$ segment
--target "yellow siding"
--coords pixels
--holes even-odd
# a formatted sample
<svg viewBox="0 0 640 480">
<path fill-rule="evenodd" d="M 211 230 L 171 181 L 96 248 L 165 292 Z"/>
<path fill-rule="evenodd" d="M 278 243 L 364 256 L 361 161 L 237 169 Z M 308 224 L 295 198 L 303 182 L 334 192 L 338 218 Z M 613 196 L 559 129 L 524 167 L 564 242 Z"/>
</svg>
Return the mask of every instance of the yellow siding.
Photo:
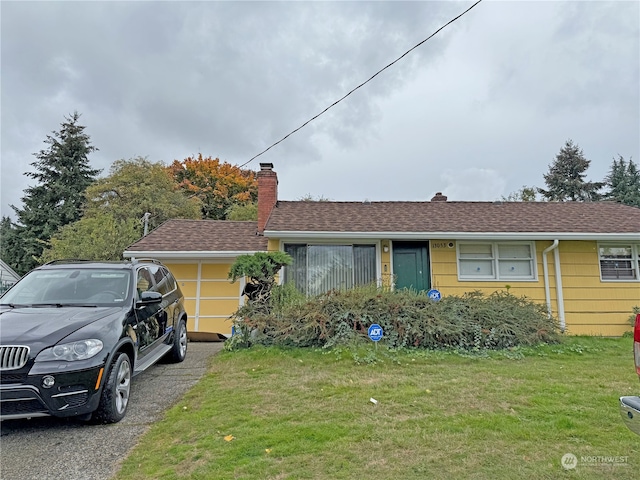
<svg viewBox="0 0 640 480">
<path fill-rule="evenodd" d="M 227 280 L 231 264 L 202 264 L 201 275 L 203 279 L 220 279 Z"/>
<path fill-rule="evenodd" d="M 206 332 L 210 332 L 219 333 L 225 335 L 229 335 L 232 330 L 232 321 L 227 318 L 213 318 L 201 317 L 199 320 L 199 331 Z"/>
<path fill-rule="evenodd" d="M 621 336 L 626 332 L 631 330 L 631 326 L 605 324 L 595 325 L 588 325 L 572 324 L 567 327 L 566 333 L 569 335 L 582 335 L 601 336 L 610 337 Z"/>
<path fill-rule="evenodd" d="M 196 300 L 195 298 L 191 299 L 185 298 L 185 309 L 189 318 L 193 318 L 195 314 L 196 308 Z"/>
<path fill-rule="evenodd" d="M 201 280 L 200 295 L 201 298 L 208 297 L 231 297 L 238 298 L 240 291 L 239 282 L 231 283 L 229 281 L 211 280 Z"/>
<path fill-rule="evenodd" d="M 197 281 L 182 281 L 178 280 L 179 285 L 182 292 L 185 297 L 191 297 L 195 298 L 197 294 Z"/>
<path fill-rule="evenodd" d="M 598 248 L 595 241 L 570 241 L 560 243 L 560 257 L 567 330 L 569 334 L 620 335 L 631 328 L 627 320 L 631 314 L 633 306 L 640 303 L 640 285 L 636 282 L 607 282 L 600 279 Z"/>
<path fill-rule="evenodd" d="M 432 285 L 444 295 L 462 295 L 467 292 L 478 290 L 487 295 L 497 291 L 507 291 L 518 296 L 525 296 L 537 302 L 544 303 L 545 299 L 544 284 L 542 276 L 542 250 L 551 244 L 550 242 L 537 242 L 536 246 L 538 263 L 538 281 L 459 281 L 457 270 L 456 242 L 452 240 L 437 241 L 431 242 L 431 246 L 436 245 L 440 247 L 431 248 Z M 555 302 L 555 285 L 552 283 L 551 296 Z M 454 243 L 454 248 L 447 247 L 450 242 Z"/>
<path fill-rule="evenodd" d="M 640 304 L 640 284 L 636 282 L 604 282 L 600 280 L 599 263 L 597 241 L 561 241 L 558 248 L 560 259 L 567 333 L 574 335 L 591 335 L 618 336 L 631 329 L 628 320 L 634 306 Z M 194 331 L 230 334 L 232 322 L 227 317 L 237 310 L 241 302 L 239 282 L 230 284 L 227 277 L 231 263 L 201 263 L 198 279 L 198 262 L 188 263 L 177 261 L 166 263 L 176 277 L 185 296 L 188 315 L 188 329 Z M 536 241 L 537 281 L 458 281 L 456 249 L 456 241 L 452 239 L 430 242 L 430 262 L 433 287 L 439 289 L 443 295 L 461 295 L 467 292 L 478 290 L 486 294 L 507 289 L 514 295 L 525 296 L 539 303 L 546 303 L 542 258 L 542 251 L 551 245 L 552 241 Z M 384 252 L 384 245 L 390 246 L 390 239 L 382 239 L 380 245 L 380 272 L 383 285 L 390 285 L 392 277 L 390 252 Z M 547 264 L 549 275 L 549 289 L 554 317 L 558 315 L 554 254 L 552 250 L 547 256 Z M 280 250 L 280 239 L 268 239 L 268 251 Z M 454 242 L 454 248 L 447 247 L 449 242 Z M 196 299 L 199 290 L 200 298 Z"/>
<path fill-rule="evenodd" d="M 196 331 L 195 324 L 195 318 L 194 318 L 191 316 L 189 316 L 187 320 L 187 330 L 188 332 L 192 332 Z"/>
<path fill-rule="evenodd" d="M 197 264 L 167 263 L 165 264 L 177 279 L 197 279 Z"/>
<path fill-rule="evenodd" d="M 199 314 L 201 317 L 206 316 L 221 315 L 228 316 L 235 312 L 239 306 L 238 298 L 232 300 L 226 299 L 205 299 L 201 298 L 199 302 L 200 309 Z"/>
<path fill-rule="evenodd" d="M 230 260 L 224 263 L 215 262 L 195 261 L 186 264 L 184 261 L 166 262 L 167 267 L 172 271 L 185 297 L 185 306 L 188 317 L 187 326 L 189 332 L 202 332 L 228 334 L 231 332 L 231 321 L 227 318 L 237 310 L 241 303 L 239 282 L 231 283 L 227 277 L 231 264 Z"/>
<path fill-rule="evenodd" d="M 600 280 L 599 262 L 597 241 L 561 241 L 558 246 L 567 333 L 578 335 L 586 334 L 611 336 L 620 335 L 631 328 L 628 322 L 633 306 L 640 304 L 640 284 L 636 282 L 604 282 Z M 519 296 L 523 295 L 539 303 L 546 303 L 543 271 L 542 252 L 553 243 L 549 241 L 536 241 L 536 247 L 538 280 L 531 282 L 514 281 L 510 282 L 493 281 L 477 282 L 458 281 L 456 249 L 442 248 L 431 248 L 432 285 L 444 295 L 461 295 L 468 291 L 479 290 L 486 294 L 506 289 L 506 284 L 510 285 L 509 292 Z M 549 275 L 549 288 L 553 314 L 558 315 L 556 288 L 556 276 L 553 250 L 547 254 L 547 264 Z"/>
<path fill-rule="evenodd" d="M 280 249 L 280 240 L 278 239 L 269 239 L 268 242 L 267 251 L 279 251 Z"/>
</svg>

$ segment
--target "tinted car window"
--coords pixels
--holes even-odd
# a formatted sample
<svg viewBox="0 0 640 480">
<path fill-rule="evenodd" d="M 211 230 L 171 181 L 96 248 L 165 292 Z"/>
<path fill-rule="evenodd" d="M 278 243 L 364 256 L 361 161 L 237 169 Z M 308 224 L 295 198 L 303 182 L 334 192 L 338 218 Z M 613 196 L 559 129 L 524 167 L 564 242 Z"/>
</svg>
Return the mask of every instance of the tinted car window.
<svg viewBox="0 0 640 480">
<path fill-rule="evenodd" d="M 6 304 L 25 304 L 29 305 L 52 304 L 106 304 L 110 305 L 123 303 L 128 296 L 130 281 L 130 271 L 115 269 L 62 269 L 35 270 L 28 274 L 11 289 L 2 296 L 1 303 Z"/>
<path fill-rule="evenodd" d="M 175 290 L 176 286 L 175 281 L 172 276 L 167 269 L 159 267 L 155 272 L 154 275 L 156 282 L 156 290 L 163 295 L 165 295 Z"/>
<path fill-rule="evenodd" d="M 151 273 L 148 268 L 140 268 L 137 273 L 136 290 L 137 288 L 138 298 L 142 292 L 147 291 L 154 291 L 154 282 L 153 277 Z"/>
</svg>

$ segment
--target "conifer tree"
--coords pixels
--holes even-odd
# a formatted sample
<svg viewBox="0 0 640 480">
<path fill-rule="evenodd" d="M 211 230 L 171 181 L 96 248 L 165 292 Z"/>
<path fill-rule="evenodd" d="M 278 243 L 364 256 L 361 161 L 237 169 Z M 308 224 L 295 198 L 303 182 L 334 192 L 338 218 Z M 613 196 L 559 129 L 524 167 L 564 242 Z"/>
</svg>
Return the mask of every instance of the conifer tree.
<svg viewBox="0 0 640 480">
<path fill-rule="evenodd" d="M 569 139 L 557 154 L 554 162 L 549 167 L 549 172 L 543 176 L 548 189 L 537 188 L 538 192 L 548 201 L 595 201 L 601 198 L 599 191 L 604 186 L 604 182 L 590 182 L 585 180 L 585 173 L 592 161 L 587 160 L 579 146 Z"/>
<path fill-rule="evenodd" d="M 79 124 L 80 114 L 74 111 L 61 125 L 60 129 L 47 136 L 44 142 L 49 146 L 35 154 L 36 161 L 30 164 L 35 170 L 24 174 L 36 181 L 36 185 L 28 187 L 24 192 L 22 209 L 11 205 L 17 215 L 16 234 L 20 240 L 20 244 L 6 261 L 19 273 L 25 273 L 38 264 L 38 259 L 51 236 L 60 228 L 79 219 L 82 214 L 82 208 L 85 200 L 84 193 L 87 187 L 94 181 L 100 170 L 90 168 L 88 155 L 98 149 L 91 144 L 89 135 L 84 132 L 86 127 Z"/>
<path fill-rule="evenodd" d="M 637 166 L 631 159 L 627 162 L 620 154 L 618 160 L 614 159 L 609 173 L 605 179 L 606 185 L 610 188 L 605 198 L 619 202 L 627 205 L 640 207 L 640 171 Z"/>
</svg>

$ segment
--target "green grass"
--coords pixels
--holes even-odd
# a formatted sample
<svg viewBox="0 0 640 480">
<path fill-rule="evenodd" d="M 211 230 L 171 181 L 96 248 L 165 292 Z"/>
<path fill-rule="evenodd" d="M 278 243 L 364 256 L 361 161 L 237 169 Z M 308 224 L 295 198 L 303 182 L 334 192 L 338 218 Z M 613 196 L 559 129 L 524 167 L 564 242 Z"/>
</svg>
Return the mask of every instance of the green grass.
<svg viewBox="0 0 640 480">
<path fill-rule="evenodd" d="M 473 355 L 445 352 L 373 350 L 327 352 L 322 350 L 261 348 L 221 353 L 213 358 L 208 374 L 146 434 L 124 462 L 116 479 L 376 479 L 475 478 L 479 479 L 638 478 L 640 469 L 640 439 L 623 426 L 618 411 L 618 396 L 640 393 L 633 366 L 631 338 L 613 339 L 573 337 L 560 344 Z M 560 462 L 565 453 L 573 453 L 578 459 L 577 468 L 565 471 Z M 627 457 L 621 466 L 594 457 Z"/>
</svg>

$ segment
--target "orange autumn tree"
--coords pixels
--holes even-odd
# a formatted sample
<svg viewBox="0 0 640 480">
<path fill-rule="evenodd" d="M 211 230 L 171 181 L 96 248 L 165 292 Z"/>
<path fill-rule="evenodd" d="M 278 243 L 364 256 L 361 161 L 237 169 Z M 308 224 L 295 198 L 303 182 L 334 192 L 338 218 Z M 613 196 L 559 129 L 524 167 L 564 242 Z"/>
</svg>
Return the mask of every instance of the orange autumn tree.
<svg viewBox="0 0 640 480">
<path fill-rule="evenodd" d="M 251 205 L 257 202 L 257 173 L 251 170 L 245 170 L 225 162 L 221 162 L 218 158 L 204 157 L 200 154 L 195 158 L 189 157 L 181 161 L 175 160 L 167 169 L 181 189 L 189 196 L 196 196 L 202 201 L 202 218 L 224 220 L 228 218 L 228 214 L 234 207 Z"/>
</svg>

